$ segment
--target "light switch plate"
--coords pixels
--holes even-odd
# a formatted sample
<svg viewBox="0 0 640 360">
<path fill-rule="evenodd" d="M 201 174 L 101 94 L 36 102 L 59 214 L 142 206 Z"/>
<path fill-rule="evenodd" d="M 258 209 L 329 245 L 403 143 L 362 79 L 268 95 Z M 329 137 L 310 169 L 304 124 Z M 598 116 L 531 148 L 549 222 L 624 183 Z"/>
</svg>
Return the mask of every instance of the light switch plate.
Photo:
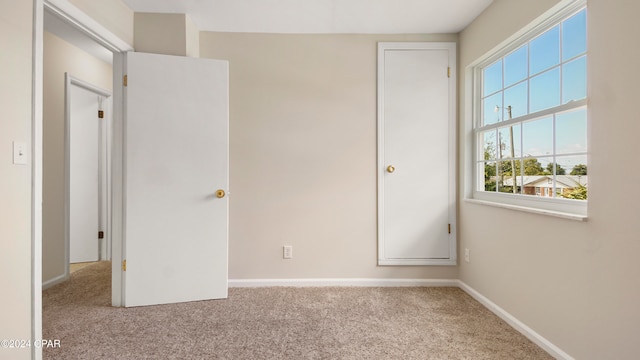
<svg viewBox="0 0 640 360">
<path fill-rule="evenodd" d="M 27 144 L 23 142 L 13 142 L 13 164 L 20 165 L 26 165 L 28 156 L 27 151 Z"/>
</svg>

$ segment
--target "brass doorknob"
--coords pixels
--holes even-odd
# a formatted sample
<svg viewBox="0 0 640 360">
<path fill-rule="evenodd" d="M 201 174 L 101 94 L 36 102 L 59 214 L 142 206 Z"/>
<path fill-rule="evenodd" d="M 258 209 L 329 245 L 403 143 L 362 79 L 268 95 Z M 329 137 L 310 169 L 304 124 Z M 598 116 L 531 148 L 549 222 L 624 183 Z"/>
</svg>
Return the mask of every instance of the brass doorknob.
<svg viewBox="0 0 640 360">
<path fill-rule="evenodd" d="M 393 173 L 395 171 L 395 167 L 393 165 L 389 165 L 386 169 L 388 173 Z"/>
<path fill-rule="evenodd" d="M 219 190 L 217 190 L 216 193 L 217 198 L 223 198 L 225 195 L 225 191 L 221 189 Z"/>
</svg>

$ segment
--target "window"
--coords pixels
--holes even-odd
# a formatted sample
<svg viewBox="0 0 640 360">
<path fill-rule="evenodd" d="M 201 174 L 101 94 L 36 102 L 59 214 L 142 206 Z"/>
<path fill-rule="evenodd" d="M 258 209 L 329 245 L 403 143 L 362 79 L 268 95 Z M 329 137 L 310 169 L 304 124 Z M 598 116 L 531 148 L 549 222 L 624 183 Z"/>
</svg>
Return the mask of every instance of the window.
<svg viewBox="0 0 640 360">
<path fill-rule="evenodd" d="M 583 2 L 574 2 L 499 51 L 488 56 L 474 67 L 475 94 L 473 98 L 475 111 L 473 124 L 475 179 L 474 198 L 489 201 L 582 215 L 586 215 L 588 179 L 587 170 L 587 56 L 586 33 L 587 9 Z"/>
</svg>

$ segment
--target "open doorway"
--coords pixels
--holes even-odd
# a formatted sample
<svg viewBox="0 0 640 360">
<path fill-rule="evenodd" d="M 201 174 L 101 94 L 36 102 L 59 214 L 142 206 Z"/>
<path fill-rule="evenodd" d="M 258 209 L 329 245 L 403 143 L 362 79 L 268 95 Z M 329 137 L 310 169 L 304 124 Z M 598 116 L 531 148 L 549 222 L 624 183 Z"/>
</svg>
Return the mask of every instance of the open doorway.
<svg viewBox="0 0 640 360">
<path fill-rule="evenodd" d="M 133 47 L 67 1 L 41 0 L 34 0 L 33 76 L 33 120 L 32 133 L 33 149 L 32 158 L 33 162 L 32 215 L 33 236 L 32 241 L 32 340 L 42 339 L 42 297 L 44 265 L 43 256 L 46 252 L 43 245 L 44 185 L 44 142 L 43 138 L 44 88 L 44 38 L 47 33 L 44 29 L 44 17 L 45 9 L 54 14 L 78 31 L 92 39 L 110 52 L 113 60 L 113 73 L 112 84 L 123 79 L 123 54 L 128 51 L 132 51 Z M 112 157 L 112 214 L 122 214 L 122 106 L 122 89 L 114 86 L 113 99 L 113 145 L 111 153 Z M 122 274 L 119 264 L 122 260 L 121 245 L 122 216 L 114 216 L 111 221 L 112 237 L 112 272 L 120 276 L 112 276 L 112 304 L 119 307 L 121 303 Z M 35 346 L 32 350 L 32 358 L 42 359 L 42 349 Z M 64 189 L 58 188 L 59 196 L 64 196 Z M 55 250 L 65 252 L 59 247 Z"/>
<path fill-rule="evenodd" d="M 46 288 L 67 280 L 70 274 L 70 263 L 90 262 L 110 259 L 110 226 L 108 197 L 109 185 L 109 150 L 112 107 L 110 98 L 113 86 L 113 53 L 86 35 L 46 7 L 44 12 L 43 53 L 43 245 L 42 264 L 43 287 Z"/>
<path fill-rule="evenodd" d="M 93 262 L 110 260 L 110 184 L 109 177 L 110 167 L 109 150 L 112 106 L 111 105 L 111 92 L 65 73 L 65 171 L 67 188 L 65 192 L 66 224 L 66 235 L 65 244 L 68 248 L 69 273 L 80 269 Z"/>
</svg>

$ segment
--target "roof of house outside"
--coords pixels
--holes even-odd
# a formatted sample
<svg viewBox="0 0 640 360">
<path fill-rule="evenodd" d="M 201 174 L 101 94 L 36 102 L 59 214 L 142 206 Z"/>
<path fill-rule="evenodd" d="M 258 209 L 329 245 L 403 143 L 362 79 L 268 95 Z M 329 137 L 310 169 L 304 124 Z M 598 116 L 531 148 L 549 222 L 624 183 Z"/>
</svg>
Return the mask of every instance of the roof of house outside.
<svg viewBox="0 0 640 360">
<path fill-rule="evenodd" d="M 516 176 L 516 182 L 517 186 L 522 186 L 523 183 L 525 187 L 532 187 L 549 188 L 553 187 L 553 175 L 537 175 L 535 176 L 523 176 L 525 177 Z M 556 175 L 556 188 L 575 188 L 581 186 L 587 187 L 588 183 L 588 175 Z M 505 177 L 503 185 L 506 186 L 513 186 L 513 178 L 509 177 Z"/>
</svg>

